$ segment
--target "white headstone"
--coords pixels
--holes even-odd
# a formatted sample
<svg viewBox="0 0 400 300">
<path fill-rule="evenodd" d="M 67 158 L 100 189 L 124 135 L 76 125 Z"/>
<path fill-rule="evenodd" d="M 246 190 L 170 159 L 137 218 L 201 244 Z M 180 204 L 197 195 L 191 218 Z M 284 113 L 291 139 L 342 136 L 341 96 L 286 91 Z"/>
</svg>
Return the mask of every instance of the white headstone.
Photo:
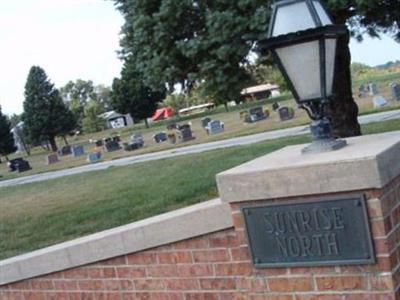
<svg viewBox="0 0 400 300">
<path fill-rule="evenodd" d="M 373 97 L 373 102 L 374 108 L 382 107 L 383 106 L 387 104 L 387 103 L 386 99 L 382 96 L 381 95 L 377 95 Z"/>
</svg>

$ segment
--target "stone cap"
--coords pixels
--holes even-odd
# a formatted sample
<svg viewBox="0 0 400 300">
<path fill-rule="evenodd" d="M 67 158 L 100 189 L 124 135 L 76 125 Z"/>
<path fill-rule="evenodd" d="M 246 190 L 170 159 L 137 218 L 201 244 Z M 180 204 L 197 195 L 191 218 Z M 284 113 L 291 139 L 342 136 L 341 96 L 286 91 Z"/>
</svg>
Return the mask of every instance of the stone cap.
<svg viewBox="0 0 400 300">
<path fill-rule="evenodd" d="M 214 199 L 136 222 L 52 246 L 25 254 L 0 261 L 0 285 L 55 272 L 127 254 L 194 237 L 233 227 L 229 204 L 221 203 L 220 199 Z"/>
<path fill-rule="evenodd" d="M 223 202 L 234 202 L 296 196 L 300 196 L 378 188 L 383 187 L 400 174 L 400 131 L 356 137 L 346 139 L 348 145 L 340 150 L 316 154 L 301 154 L 301 149 L 307 145 L 289 146 L 221 173 L 217 175 L 217 183 L 220 197 Z"/>
</svg>

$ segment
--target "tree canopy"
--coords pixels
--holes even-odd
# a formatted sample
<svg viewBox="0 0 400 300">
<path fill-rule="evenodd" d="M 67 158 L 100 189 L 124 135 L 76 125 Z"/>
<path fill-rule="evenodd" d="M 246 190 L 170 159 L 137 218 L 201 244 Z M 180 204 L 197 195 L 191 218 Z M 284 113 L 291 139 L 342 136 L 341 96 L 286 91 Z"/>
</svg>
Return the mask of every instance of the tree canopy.
<svg viewBox="0 0 400 300">
<path fill-rule="evenodd" d="M 48 140 L 54 152 L 58 149 L 55 141 L 55 136 L 64 136 L 69 132 L 75 128 L 75 119 L 71 112 L 65 105 L 58 91 L 50 81 L 42 68 L 38 66 L 34 66 L 30 69 L 25 88 L 25 100 L 23 104 L 24 110 L 22 117 L 24 124 L 24 130 L 31 141 L 39 141 Z"/>
<path fill-rule="evenodd" d="M 208 1 L 190 0 L 113 0 L 124 17 L 125 23 L 122 29 L 121 58 L 125 61 L 130 60 L 142 74 L 144 83 L 151 87 L 166 84 L 171 92 L 176 84 L 180 84 L 183 91 L 189 90 L 197 83 L 204 85 L 206 93 L 215 103 L 225 103 L 239 97 L 240 89 L 248 85 L 249 75 L 245 67 L 252 63 L 248 56 L 256 49 L 257 41 L 266 37 L 270 15 L 270 5 L 273 1 L 259 0 L 241 0 L 237 1 L 217 0 Z M 330 109 L 334 130 L 338 136 L 347 136 L 361 134 L 357 120 L 357 107 L 351 94 L 350 57 L 348 46 L 350 34 L 360 40 L 364 33 L 376 36 L 385 31 L 400 39 L 398 0 L 376 1 L 362 0 L 358 1 L 348 0 L 324 0 L 336 23 L 349 25 L 349 35 L 339 40 L 337 58 L 336 97 Z"/>
<path fill-rule="evenodd" d="M 164 87 L 160 86 L 156 90 L 145 85 L 142 75 L 136 70 L 136 66 L 128 61 L 125 64 L 121 73 L 121 78 L 115 78 L 112 85 L 111 104 L 114 109 L 119 113 L 130 114 L 134 120 L 144 120 L 147 127 L 148 125 L 147 118 L 151 117 L 157 108 L 157 103 L 165 98 L 165 94 Z"/>
<path fill-rule="evenodd" d="M 7 155 L 11 154 L 17 150 L 17 147 L 15 146 L 14 139 L 13 135 L 10 130 L 11 130 L 10 122 L 7 117 L 7 116 L 2 113 L 1 106 L 0 107 L 0 155 L 5 156 L 7 160 Z"/>
</svg>

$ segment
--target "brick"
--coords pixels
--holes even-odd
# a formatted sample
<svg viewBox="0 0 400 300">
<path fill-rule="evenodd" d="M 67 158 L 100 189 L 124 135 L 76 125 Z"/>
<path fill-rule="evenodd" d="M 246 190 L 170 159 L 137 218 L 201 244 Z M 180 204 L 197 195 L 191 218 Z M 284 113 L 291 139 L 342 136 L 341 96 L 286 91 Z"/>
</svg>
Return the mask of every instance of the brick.
<svg viewBox="0 0 400 300">
<path fill-rule="evenodd" d="M 116 268 L 117 277 L 120 278 L 140 278 L 145 277 L 146 273 L 146 269 L 143 267 L 137 267 L 129 266 L 127 267 L 120 267 Z"/>
<path fill-rule="evenodd" d="M 272 276 L 287 275 L 288 273 L 288 269 L 286 268 L 273 268 L 269 269 L 257 269 L 253 270 L 254 274 L 257 276 Z"/>
<path fill-rule="evenodd" d="M 157 293 L 141 292 L 138 292 L 134 293 L 127 293 L 123 295 L 123 300 L 170 300 L 168 293 Z"/>
<path fill-rule="evenodd" d="M 67 293 L 65 292 L 49 292 L 51 293 L 46 293 L 46 300 L 69 300 L 69 297 Z"/>
<path fill-rule="evenodd" d="M 101 280 L 80 280 L 82 281 L 78 281 L 78 286 L 80 290 L 85 291 L 102 290 L 103 286 L 103 284 Z"/>
<path fill-rule="evenodd" d="M 252 300 L 293 300 L 294 298 L 294 296 L 292 295 L 273 295 L 267 294 L 269 295 L 251 295 L 250 298 Z"/>
<path fill-rule="evenodd" d="M 15 290 L 31 290 L 31 282 L 28 280 L 24 280 L 26 281 L 22 281 L 10 284 L 9 287 L 10 289 Z"/>
<path fill-rule="evenodd" d="M 118 280 L 103 280 L 102 283 L 102 289 L 108 291 L 115 291 L 120 289 L 121 287 L 120 281 Z"/>
<path fill-rule="evenodd" d="M 191 252 L 181 251 L 177 251 L 173 252 L 162 252 L 158 254 L 159 262 L 159 263 L 164 264 L 168 264 L 187 263 L 191 263 L 192 261 L 192 257 L 190 253 Z"/>
<path fill-rule="evenodd" d="M 120 293 L 118 292 L 111 292 L 113 293 L 107 292 L 102 292 L 100 293 L 94 293 L 94 296 L 96 300 L 122 300 L 122 297 Z"/>
<path fill-rule="evenodd" d="M 214 273 L 212 265 L 204 264 L 192 264 L 190 265 L 181 265 L 177 266 L 178 275 L 182 277 L 193 277 L 210 276 L 214 275 Z"/>
<path fill-rule="evenodd" d="M 234 261 L 250 261 L 250 251 L 247 246 L 245 247 L 234 248 L 230 249 L 233 262 Z"/>
<path fill-rule="evenodd" d="M 379 200 L 375 198 L 375 199 L 368 200 L 367 203 L 368 214 L 370 218 L 372 218 L 383 217 L 381 204 Z"/>
<path fill-rule="evenodd" d="M 218 300 L 218 296 L 216 294 L 212 293 L 188 293 L 184 294 L 184 299 L 187 300 Z"/>
<path fill-rule="evenodd" d="M 210 247 L 217 247 L 224 248 L 231 247 L 235 247 L 239 246 L 239 243 L 235 232 L 232 232 L 228 233 L 222 232 L 223 233 L 218 233 L 211 236 L 209 238 Z"/>
<path fill-rule="evenodd" d="M 157 260 L 156 253 L 144 252 L 141 252 L 137 253 L 131 254 L 127 256 L 127 263 L 130 265 L 144 265 L 153 264 L 157 263 Z"/>
<path fill-rule="evenodd" d="M 385 229 L 385 225 L 383 221 L 384 220 L 374 220 L 370 222 L 371 227 L 371 231 L 372 235 L 374 238 L 381 237 L 385 237 L 386 235 Z"/>
<path fill-rule="evenodd" d="M 124 280 L 119 280 L 120 286 L 121 291 L 127 291 L 134 290 L 134 285 L 132 280 L 122 279 Z"/>
<path fill-rule="evenodd" d="M 209 279 L 200 279 L 200 285 L 202 289 L 209 290 L 232 290 L 236 288 L 236 283 L 234 279 L 224 278 L 213 278 Z"/>
<path fill-rule="evenodd" d="M 243 216 L 241 212 L 234 212 L 236 213 L 232 213 L 233 224 L 235 228 L 244 228 L 244 223 Z"/>
<path fill-rule="evenodd" d="M 309 277 L 294 277 L 290 278 L 268 278 L 267 281 L 268 286 L 270 290 L 270 291 L 277 292 L 289 292 L 294 291 L 298 292 L 303 291 L 308 291 L 312 290 L 312 285 L 311 278 Z"/>
<path fill-rule="evenodd" d="M 55 280 L 54 283 L 54 288 L 57 290 L 66 290 L 68 291 L 73 290 L 77 290 L 78 288 L 78 286 L 77 281 L 71 280 Z"/>
<path fill-rule="evenodd" d="M 332 290 L 338 291 L 349 290 L 358 290 L 366 288 L 366 281 L 365 277 L 361 276 L 337 276 L 335 277 L 320 277 L 316 278 L 317 287 L 319 291 Z"/>
<path fill-rule="evenodd" d="M 230 276 L 245 275 L 249 275 L 251 274 L 253 269 L 250 263 L 229 263 L 227 264 L 216 264 L 215 267 L 215 271 L 217 276 Z"/>
<path fill-rule="evenodd" d="M 177 266 L 173 265 L 156 265 L 158 266 L 153 266 L 148 268 L 148 274 L 152 277 L 176 277 L 178 274 L 177 270 Z"/>
<path fill-rule="evenodd" d="M 46 298 L 45 293 L 34 291 L 36 292 L 25 292 L 23 295 L 25 300 L 46 300 Z"/>
<path fill-rule="evenodd" d="M 53 282 L 50 280 L 33 279 L 32 281 L 31 279 L 31 285 L 33 290 L 53 290 L 54 288 Z"/>
<path fill-rule="evenodd" d="M 389 243 L 387 239 L 383 238 L 381 239 L 377 239 L 373 240 L 374 246 L 374 247 L 376 254 L 388 254 L 389 252 Z"/>
<path fill-rule="evenodd" d="M 342 295 L 332 294 L 327 294 L 321 295 L 297 295 L 295 296 L 295 300 L 343 300 L 343 296 Z"/>
<path fill-rule="evenodd" d="M 196 279 L 167 279 L 163 281 L 168 291 L 169 290 L 197 290 L 199 287 Z"/>
<path fill-rule="evenodd" d="M 173 245 L 174 249 L 200 249 L 209 248 L 209 243 L 207 238 L 205 237 L 197 237 L 199 238 L 194 238 L 178 242 L 174 244 Z"/>
<path fill-rule="evenodd" d="M 193 251 L 193 258 L 195 262 L 220 262 L 229 261 L 230 259 L 228 251 L 224 249 L 218 249 L 220 250 L 215 250 L 197 251 Z"/>
<path fill-rule="evenodd" d="M 111 268 L 103 268 L 103 274 L 104 278 L 113 278 L 117 277 L 116 270 L 114 267 L 109 267 Z"/>
<path fill-rule="evenodd" d="M 370 280 L 371 291 L 372 290 L 393 290 L 394 287 L 392 277 L 387 275 L 386 276 L 378 275 L 371 275 Z"/>
<path fill-rule="evenodd" d="M 134 280 L 133 282 L 136 290 L 160 290 L 164 289 L 164 285 L 162 280 L 156 279 L 144 279 L 142 280 Z"/>
<path fill-rule="evenodd" d="M 391 293 L 371 294 L 367 293 L 364 293 L 360 294 L 350 294 L 344 295 L 344 299 L 347 300 L 396 300 L 394 295 Z"/>
<path fill-rule="evenodd" d="M 334 267 L 328 266 L 326 267 L 294 267 L 289 269 L 291 274 L 309 274 L 307 275 L 314 274 L 328 274 L 337 273 L 336 268 Z"/>
<path fill-rule="evenodd" d="M 6 291 L 2 291 L 0 295 L 1 295 L 1 299 L 8 300 L 25 300 L 24 297 L 23 293 L 21 292 Z"/>
<path fill-rule="evenodd" d="M 101 268 L 88 268 L 87 271 L 88 278 L 97 279 L 99 279 L 104 278 L 103 269 Z"/>
<path fill-rule="evenodd" d="M 81 268 L 76 268 L 74 269 L 70 269 L 63 272 L 63 274 L 64 278 L 71 279 L 84 279 L 88 278 L 88 276 L 87 269 Z"/>
</svg>

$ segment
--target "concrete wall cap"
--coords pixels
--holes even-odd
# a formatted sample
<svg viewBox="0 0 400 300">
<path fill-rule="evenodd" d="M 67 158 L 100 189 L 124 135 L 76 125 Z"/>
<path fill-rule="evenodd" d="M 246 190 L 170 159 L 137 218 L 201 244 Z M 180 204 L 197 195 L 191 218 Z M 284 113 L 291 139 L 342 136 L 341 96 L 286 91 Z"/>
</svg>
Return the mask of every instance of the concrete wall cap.
<svg viewBox="0 0 400 300">
<path fill-rule="evenodd" d="M 340 150 L 316 154 L 301 154 L 301 150 L 305 145 L 289 146 L 226 171 L 217 175 L 217 181 L 220 197 L 223 202 L 233 202 L 318 194 L 350 191 L 373 188 L 380 188 L 400 174 L 400 131 L 356 137 L 346 139 L 348 145 Z"/>
<path fill-rule="evenodd" d="M 218 199 L 214 199 L 170 212 L 122 226 L 100 232 L 21 255 L 0 261 L 0 285 L 22 280 L 67 269 L 84 265 L 103 260 L 140 251 L 147 249 L 233 227 L 230 208 L 228 204 L 224 204 Z"/>
</svg>

